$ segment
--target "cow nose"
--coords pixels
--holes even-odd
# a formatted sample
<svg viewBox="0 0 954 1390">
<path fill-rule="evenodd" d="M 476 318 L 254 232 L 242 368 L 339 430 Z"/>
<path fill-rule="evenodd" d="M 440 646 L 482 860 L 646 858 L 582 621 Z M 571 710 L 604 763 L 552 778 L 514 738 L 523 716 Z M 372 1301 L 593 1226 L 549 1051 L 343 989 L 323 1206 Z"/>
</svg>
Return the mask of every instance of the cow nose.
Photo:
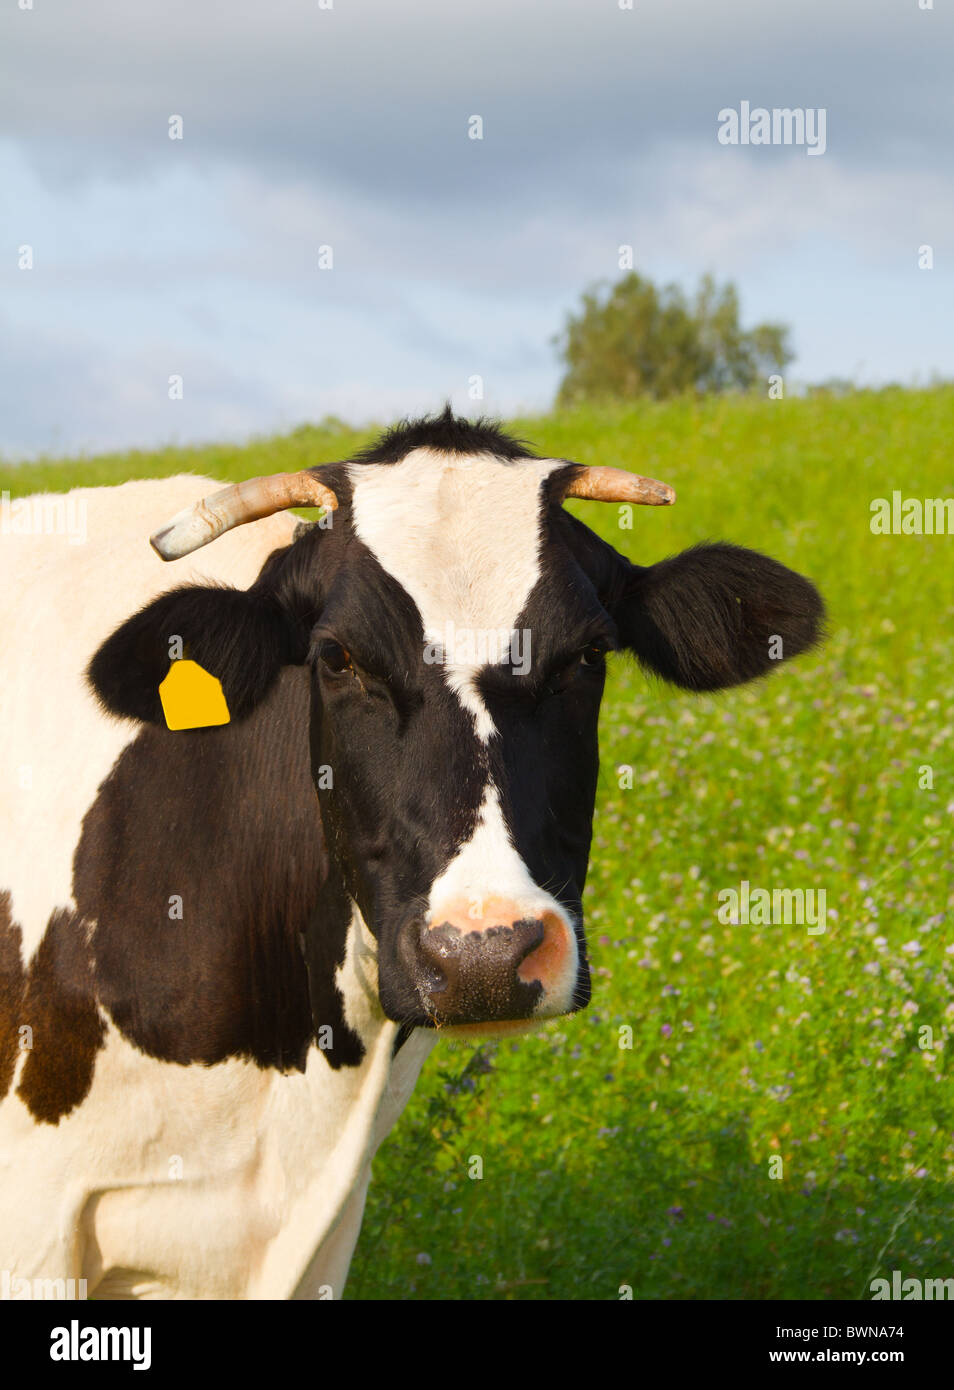
<svg viewBox="0 0 954 1390">
<path fill-rule="evenodd" d="M 564 1012 L 569 1003 L 568 973 L 575 973 L 575 940 L 571 926 L 561 913 L 551 910 L 529 910 L 512 901 L 499 898 L 478 902 L 454 902 L 433 911 L 429 922 L 417 927 L 418 986 L 429 1013 L 440 1023 L 457 1024 L 525 1019 L 538 1010 L 548 996 L 552 996 L 553 1012 Z"/>
</svg>

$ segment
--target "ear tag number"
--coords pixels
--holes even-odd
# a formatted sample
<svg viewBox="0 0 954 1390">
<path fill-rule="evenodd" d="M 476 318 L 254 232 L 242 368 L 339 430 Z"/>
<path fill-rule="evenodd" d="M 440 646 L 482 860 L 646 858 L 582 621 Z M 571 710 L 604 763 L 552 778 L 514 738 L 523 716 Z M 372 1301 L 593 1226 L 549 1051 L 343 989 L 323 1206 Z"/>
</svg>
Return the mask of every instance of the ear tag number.
<svg viewBox="0 0 954 1390">
<path fill-rule="evenodd" d="M 230 722 L 230 714 L 220 681 L 191 659 L 173 661 L 158 689 L 167 727 L 174 731 L 222 725 Z"/>
</svg>

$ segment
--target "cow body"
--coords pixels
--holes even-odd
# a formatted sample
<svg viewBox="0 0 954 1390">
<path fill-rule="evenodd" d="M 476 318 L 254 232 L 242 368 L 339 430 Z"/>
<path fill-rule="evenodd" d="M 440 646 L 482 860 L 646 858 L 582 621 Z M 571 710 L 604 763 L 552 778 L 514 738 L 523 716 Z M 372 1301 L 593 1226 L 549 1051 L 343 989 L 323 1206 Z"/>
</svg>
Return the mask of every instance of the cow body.
<svg viewBox="0 0 954 1390">
<path fill-rule="evenodd" d="M 59 929 L 85 936 L 74 895 L 74 860 L 84 821 L 100 801 L 99 787 L 141 737 L 137 726 L 104 718 L 84 678 L 90 656 L 126 615 L 169 588 L 169 570 L 142 540 L 156 522 L 217 485 L 206 478 L 181 477 L 77 492 L 70 499 L 86 509 L 88 541 L 75 546 L 61 535 L 6 537 L 2 549 L 3 626 L 30 665 L 6 670 L 0 697 L 0 779 L 5 790 L 0 882 L 7 895 L 0 913 L 5 1003 L 13 1007 L 13 953 L 28 979 L 26 1000 L 18 1000 L 3 1062 L 11 1072 L 0 1107 L 0 1265 L 17 1278 L 83 1278 L 101 1296 L 280 1298 L 328 1290 L 339 1296 L 360 1224 L 372 1155 L 404 1106 L 435 1036 L 419 1029 L 392 1059 L 398 1028 L 376 1006 L 374 953 L 359 918 L 349 922 L 340 991 L 365 1052 L 359 1065 L 330 1068 L 314 1041 L 307 1049 L 304 1071 L 281 1072 L 232 1056 L 210 1066 L 160 1060 L 123 1036 L 84 979 L 83 960 L 59 967 L 71 952 L 58 944 L 51 968 L 35 967 L 29 992 L 29 966 Z M 218 789 L 218 805 L 182 779 L 152 784 L 145 824 L 105 824 L 103 850 L 115 855 L 123 835 L 146 836 L 146 882 L 160 855 L 182 852 L 174 836 L 161 846 L 170 805 L 206 818 L 249 797 L 248 772 L 224 757 L 212 759 L 235 780 Z M 254 714 L 249 743 L 261 739 L 271 713 L 292 730 L 274 746 L 287 749 L 286 788 L 297 763 L 299 807 L 277 797 L 270 809 L 270 845 L 277 849 L 296 833 L 302 803 L 314 808 L 307 753 L 308 692 L 302 672 L 288 668 L 267 709 Z M 129 903 L 128 951 L 142 945 L 144 919 L 168 937 L 165 963 L 187 995 L 195 988 L 202 959 L 184 949 L 197 884 L 173 873 L 155 899 L 166 902 L 165 922 L 153 902 Z M 249 586 L 274 548 L 290 543 L 296 522 L 280 513 L 198 555 L 184 579 Z M 210 896 L 226 899 L 229 866 L 247 847 L 233 839 L 221 861 L 204 869 Z M 244 886 L 251 915 L 262 910 L 260 866 L 269 844 L 256 844 L 256 868 Z M 167 914 L 172 893 L 182 896 L 182 920 Z M 83 1027 L 93 1042 L 77 1050 Z"/>
<path fill-rule="evenodd" d="M 358 459 L 227 488 L 189 477 L 70 494 L 73 514 L 86 515 L 85 545 L 58 534 L 6 536 L 0 549 L 0 591 L 7 642 L 0 709 L 0 775 L 5 819 L 0 844 L 0 1266 L 16 1279 L 86 1279 L 89 1292 L 111 1297 L 339 1297 L 358 1235 L 373 1155 L 405 1105 L 439 1028 L 464 1037 L 521 1030 L 586 1005 L 590 990 L 582 910 L 598 770 L 597 723 L 608 650 L 629 650 L 654 674 L 690 690 L 720 689 L 764 674 L 817 640 L 822 604 L 808 581 L 763 556 L 728 545 L 701 546 L 647 568 L 633 565 L 561 508 L 564 496 L 672 501 L 663 484 L 537 456 L 496 429 L 445 416 L 395 429 Z M 159 692 L 182 657 L 219 682 L 231 720 L 168 721 Z M 300 528 L 283 509 L 317 500 L 334 524 Z"/>
</svg>

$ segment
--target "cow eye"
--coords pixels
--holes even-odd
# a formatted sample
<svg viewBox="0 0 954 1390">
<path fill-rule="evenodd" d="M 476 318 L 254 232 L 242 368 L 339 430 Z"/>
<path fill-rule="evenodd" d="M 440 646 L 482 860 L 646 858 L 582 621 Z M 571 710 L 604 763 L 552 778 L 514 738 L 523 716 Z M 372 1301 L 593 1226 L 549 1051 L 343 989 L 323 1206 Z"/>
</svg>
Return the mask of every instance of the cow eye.
<svg viewBox="0 0 954 1390">
<path fill-rule="evenodd" d="M 589 645 L 580 652 L 579 662 L 581 666 L 593 668 L 597 668 L 603 665 L 606 653 L 606 649 L 594 643 Z"/>
<path fill-rule="evenodd" d="M 339 674 L 347 670 L 353 670 L 350 653 L 338 643 L 330 640 L 325 640 L 319 646 L 318 655 L 325 666 L 333 673 Z"/>
</svg>

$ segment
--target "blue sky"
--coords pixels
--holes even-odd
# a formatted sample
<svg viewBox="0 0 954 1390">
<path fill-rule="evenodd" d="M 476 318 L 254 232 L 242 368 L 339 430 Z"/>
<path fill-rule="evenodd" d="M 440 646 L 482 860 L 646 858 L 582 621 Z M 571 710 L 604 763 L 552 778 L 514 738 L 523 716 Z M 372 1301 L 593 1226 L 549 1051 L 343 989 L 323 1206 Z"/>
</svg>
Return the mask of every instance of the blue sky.
<svg viewBox="0 0 954 1390">
<path fill-rule="evenodd" d="M 0 455 L 13 458 L 272 433 L 330 413 L 355 422 L 384 421 L 452 401 L 472 411 L 468 381 L 481 376 L 486 412 L 547 409 L 560 377 L 551 340 L 586 285 L 618 276 L 617 246 L 632 243 L 640 272 L 693 287 L 705 270 L 738 282 L 745 320 L 781 319 L 793 327 L 792 383 L 838 375 L 869 383 L 954 377 L 951 77 L 954 31 L 950 5 L 922 11 L 917 0 L 684 0 L 638 0 L 626 11 L 614 0 L 334 0 L 330 10 L 315 1 L 35 0 L 33 11 L 6 4 L 0 16 Z M 717 141 L 719 110 L 740 104 L 827 109 L 827 151 L 817 158 L 796 147 L 726 147 Z M 934 246 L 935 269 L 918 270 L 918 246 Z M 169 375 L 183 376 L 183 400 L 168 399 Z M 183 117 L 183 140 L 168 140 L 169 116 Z M 333 246 L 334 269 L 319 270 L 319 246 Z M 468 119 L 482 116 L 484 140 L 468 140 Z M 18 269 L 20 246 L 32 246 L 33 270 Z"/>
</svg>

